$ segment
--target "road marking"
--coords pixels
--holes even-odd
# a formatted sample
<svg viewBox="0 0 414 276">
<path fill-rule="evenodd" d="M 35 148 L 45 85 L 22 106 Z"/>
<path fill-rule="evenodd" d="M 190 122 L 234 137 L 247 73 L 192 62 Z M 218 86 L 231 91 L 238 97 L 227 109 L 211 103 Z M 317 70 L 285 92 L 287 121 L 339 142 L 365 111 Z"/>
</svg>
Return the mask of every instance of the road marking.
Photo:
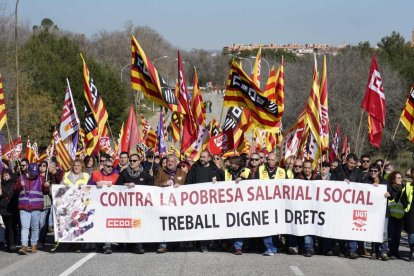
<svg viewBox="0 0 414 276">
<path fill-rule="evenodd" d="M 65 271 L 58 276 L 67 276 L 74 272 L 77 269 L 85 263 L 90 259 L 94 257 L 97 253 L 95 251 L 94 253 L 90 253 L 86 256 L 77 262 Z"/>
<path fill-rule="evenodd" d="M 289 266 L 289 267 L 293 272 L 296 276 L 304 276 L 304 273 L 300 270 L 298 266 Z"/>
</svg>

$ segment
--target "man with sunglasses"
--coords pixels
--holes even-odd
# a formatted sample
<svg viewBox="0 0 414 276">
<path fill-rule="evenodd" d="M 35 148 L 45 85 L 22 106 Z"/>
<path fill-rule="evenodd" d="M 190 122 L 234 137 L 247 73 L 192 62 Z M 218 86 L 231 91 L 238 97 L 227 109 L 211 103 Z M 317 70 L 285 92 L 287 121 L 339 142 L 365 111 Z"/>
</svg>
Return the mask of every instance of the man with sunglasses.
<svg viewBox="0 0 414 276">
<path fill-rule="evenodd" d="M 362 180 L 364 181 L 368 179 L 369 177 L 369 169 L 371 164 L 370 157 L 368 154 L 362 154 L 360 160 L 361 164 L 360 168 L 362 173 Z"/>
<path fill-rule="evenodd" d="M 128 188 L 132 188 L 136 185 L 153 185 L 153 177 L 148 174 L 144 169 L 141 163 L 141 156 L 135 153 L 134 153 L 129 156 L 129 164 L 121 171 L 115 185 L 124 185 L 128 187 Z M 138 242 L 132 249 L 133 253 L 140 254 L 144 254 L 145 252 L 142 244 Z"/>
<path fill-rule="evenodd" d="M 264 165 L 260 165 L 261 163 L 261 156 L 257 153 L 252 153 L 250 157 L 250 162 L 249 171 L 250 171 L 248 179 L 257 179 L 264 180 L 269 179 L 269 175 Z M 266 256 L 272 256 L 277 253 L 277 249 L 274 245 L 272 236 L 263 237 L 263 242 L 266 249 L 263 255 Z M 234 255 L 241 255 L 243 254 L 242 250 L 244 239 L 238 238 L 240 239 L 236 239 L 233 245 L 235 250 Z"/>
<path fill-rule="evenodd" d="M 116 184 L 116 182 L 119 176 L 117 172 L 114 171 L 113 162 L 112 158 L 108 158 L 103 161 L 99 166 L 103 168 L 99 170 L 95 170 L 92 174 L 90 180 L 89 179 L 88 185 L 95 185 L 99 188 L 102 188 L 103 186 L 107 186 L 109 187 Z M 102 247 L 103 253 L 106 254 L 112 254 L 111 243 L 105 243 Z"/>
</svg>

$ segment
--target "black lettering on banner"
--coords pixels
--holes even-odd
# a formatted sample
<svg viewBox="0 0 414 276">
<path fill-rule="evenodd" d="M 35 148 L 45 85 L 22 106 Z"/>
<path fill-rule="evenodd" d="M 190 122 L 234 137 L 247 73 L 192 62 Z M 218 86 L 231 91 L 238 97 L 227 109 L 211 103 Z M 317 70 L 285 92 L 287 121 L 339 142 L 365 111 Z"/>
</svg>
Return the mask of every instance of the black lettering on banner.
<svg viewBox="0 0 414 276">
<path fill-rule="evenodd" d="M 162 220 L 162 230 L 165 231 L 166 229 L 165 228 L 166 224 L 165 226 L 165 222 L 167 219 L 168 218 L 164 216 L 159 218 Z"/>
<path fill-rule="evenodd" d="M 324 225 L 325 223 L 325 217 L 324 219 L 325 212 L 321 212 L 319 213 L 318 214 L 319 220 L 318 225 Z"/>
<path fill-rule="evenodd" d="M 269 99 L 258 94 L 256 90 L 252 87 L 250 85 L 248 82 L 242 80 L 237 72 L 233 72 L 232 75 L 231 80 L 230 87 L 238 89 L 240 91 L 249 97 L 254 104 L 255 105 L 260 108 L 264 109 L 264 110 L 276 115 L 278 114 L 278 109 L 277 104 L 269 100 Z"/>
</svg>

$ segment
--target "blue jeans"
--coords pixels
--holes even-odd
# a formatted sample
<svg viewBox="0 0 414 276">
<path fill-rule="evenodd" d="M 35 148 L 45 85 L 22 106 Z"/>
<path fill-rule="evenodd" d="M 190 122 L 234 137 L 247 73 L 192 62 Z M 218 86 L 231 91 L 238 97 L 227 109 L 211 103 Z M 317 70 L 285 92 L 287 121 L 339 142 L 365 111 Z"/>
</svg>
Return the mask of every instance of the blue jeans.
<svg viewBox="0 0 414 276">
<path fill-rule="evenodd" d="M 20 210 L 20 218 L 22 227 L 21 232 L 21 240 L 22 246 L 28 246 L 29 233 L 31 229 L 31 244 L 32 246 L 37 245 L 38 240 L 39 236 L 39 225 L 41 213 L 43 211 L 30 211 Z"/>
<path fill-rule="evenodd" d="M 48 227 L 48 217 L 50 217 L 52 215 L 51 210 L 51 208 L 47 208 L 42 211 L 40 217 L 39 230 L 40 228 L 39 241 L 41 243 L 45 243 L 46 237 L 47 239 Z"/>
<path fill-rule="evenodd" d="M 372 243 L 372 245 L 373 253 L 380 254 L 387 253 L 388 249 L 388 218 L 385 218 L 383 229 L 383 243 Z"/>
<path fill-rule="evenodd" d="M 266 248 L 266 251 L 270 251 L 274 253 L 277 253 L 277 248 L 274 246 L 272 236 L 267 236 L 269 237 L 263 237 L 263 241 Z M 241 250 L 243 245 L 243 239 L 236 239 L 234 243 L 234 248 L 237 250 Z"/>
<path fill-rule="evenodd" d="M 408 242 L 410 246 L 414 246 L 414 233 L 409 233 L 408 236 Z"/>
<path fill-rule="evenodd" d="M 307 252 L 312 251 L 314 250 L 314 246 L 313 237 L 308 235 L 306 236 L 304 236 L 304 247 L 306 251 Z"/>
</svg>

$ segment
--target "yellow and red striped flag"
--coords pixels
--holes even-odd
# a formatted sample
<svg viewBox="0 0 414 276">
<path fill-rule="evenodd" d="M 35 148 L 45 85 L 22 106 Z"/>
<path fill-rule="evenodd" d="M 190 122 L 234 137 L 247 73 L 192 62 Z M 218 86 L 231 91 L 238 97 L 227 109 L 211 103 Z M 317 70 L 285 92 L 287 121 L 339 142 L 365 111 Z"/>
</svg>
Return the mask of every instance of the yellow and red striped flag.
<svg viewBox="0 0 414 276">
<path fill-rule="evenodd" d="M 170 126 L 169 130 L 174 142 L 176 143 L 180 140 L 180 136 L 181 122 L 182 121 L 181 114 L 180 114 L 177 112 L 173 112 L 171 116 Z"/>
<path fill-rule="evenodd" d="M 251 80 L 233 59 L 227 83 L 226 92 L 224 99 L 224 106 L 238 106 L 249 110 L 250 112 L 252 123 L 265 130 L 273 132 L 277 130 L 276 127 L 281 118 L 278 112 L 278 107 L 276 103 L 271 101 L 262 95 L 260 88 L 254 83 Z"/>
<path fill-rule="evenodd" d="M 3 89 L 3 85 L 1 77 L 1 74 L 0 77 L 0 131 L 6 123 L 7 121 L 6 107 L 4 95 Z"/>
<path fill-rule="evenodd" d="M 152 101 L 158 105 L 162 106 L 181 113 L 185 113 L 180 104 L 175 94 L 158 72 L 139 44 L 134 36 L 132 34 L 131 41 L 131 51 L 132 55 L 131 62 L 131 83 L 134 90 L 140 91 Z"/>
<path fill-rule="evenodd" d="M 253 68 L 252 76 L 252 80 L 260 89 L 261 75 L 261 46 L 260 46 L 256 56 L 255 62 Z"/>
<path fill-rule="evenodd" d="M 29 138 L 28 137 L 26 145 L 25 158 L 29 160 L 29 163 L 33 163 L 36 162 L 35 157 L 35 155 Z"/>
<path fill-rule="evenodd" d="M 56 155 L 57 162 L 59 163 L 61 167 L 64 171 L 68 170 L 71 166 L 71 164 L 72 160 L 69 152 L 65 146 L 57 130 L 55 129 L 53 133 L 54 144 Z"/>
<path fill-rule="evenodd" d="M 106 136 L 106 123 L 108 119 L 108 114 L 101 96 L 91 76 L 88 68 L 81 53 L 83 65 L 84 87 L 84 94 L 86 101 L 95 120 L 97 128 L 97 133 L 86 132 L 88 137 L 92 135 L 97 136 L 98 142 L 101 136 Z M 91 153 L 87 151 L 88 155 Z M 99 144 L 99 142 L 96 143 Z"/>
<path fill-rule="evenodd" d="M 263 96 L 274 102 L 276 102 L 276 86 L 277 78 L 279 73 L 279 69 L 277 73 L 275 70 L 274 65 L 272 65 L 267 81 L 265 88 L 263 92 Z"/>
<path fill-rule="evenodd" d="M 198 83 L 198 77 L 197 72 L 195 67 L 194 69 L 193 88 L 193 92 L 191 102 L 191 111 L 193 114 L 194 119 L 197 125 L 201 126 L 199 125 L 205 126 L 205 124 L 206 114 L 202 97 L 200 89 Z"/>
<path fill-rule="evenodd" d="M 155 129 L 150 128 L 148 131 L 147 136 L 145 140 L 145 142 L 146 146 L 153 150 L 156 148 L 157 142 L 157 136 L 154 130 Z"/>
<path fill-rule="evenodd" d="M 328 103 L 328 93 L 327 74 L 326 57 L 324 54 L 323 60 L 323 64 L 321 80 L 320 87 L 320 103 L 321 111 L 320 115 L 321 129 L 321 151 L 324 152 L 328 150 L 329 148 L 329 126 Z"/>
<path fill-rule="evenodd" d="M 400 122 L 401 122 L 408 132 L 408 137 L 407 137 L 413 144 L 414 142 L 414 85 L 412 85 L 409 96 L 406 102 L 404 110 L 403 110 L 400 118 Z"/>
<path fill-rule="evenodd" d="M 306 120 L 307 124 L 315 139 L 318 145 L 320 146 L 320 134 L 321 126 L 320 121 L 321 123 L 320 116 L 321 112 L 320 101 L 320 92 L 318 80 L 318 73 L 317 69 L 316 58 L 315 59 L 314 69 L 310 95 L 307 102 L 306 109 Z"/>
</svg>

